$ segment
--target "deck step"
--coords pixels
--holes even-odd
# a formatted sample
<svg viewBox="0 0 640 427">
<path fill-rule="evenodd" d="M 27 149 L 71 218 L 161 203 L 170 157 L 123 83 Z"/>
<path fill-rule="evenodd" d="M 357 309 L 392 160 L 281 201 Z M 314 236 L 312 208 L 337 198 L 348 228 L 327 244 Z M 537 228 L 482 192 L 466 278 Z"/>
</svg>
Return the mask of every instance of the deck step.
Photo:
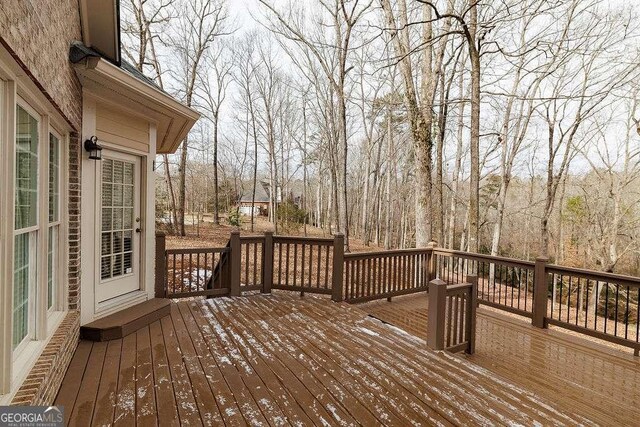
<svg viewBox="0 0 640 427">
<path fill-rule="evenodd" d="M 106 341 L 119 339 L 136 331 L 166 316 L 170 315 L 171 307 L 171 301 L 168 299 L 154 298 L 92 322 L 81 327 L 80 334 L 82 339 L 93 341 Z"/>
</svg>

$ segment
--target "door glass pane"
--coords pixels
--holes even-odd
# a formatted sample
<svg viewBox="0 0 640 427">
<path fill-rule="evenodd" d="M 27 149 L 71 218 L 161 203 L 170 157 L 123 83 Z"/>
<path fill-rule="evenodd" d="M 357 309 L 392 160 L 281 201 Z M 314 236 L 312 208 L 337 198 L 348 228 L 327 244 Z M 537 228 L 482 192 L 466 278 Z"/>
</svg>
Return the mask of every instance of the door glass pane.
<svg viewBox="0 0 640 427">
<path fill-rule="evenodd" d="M 127 274 L 133 273 L 134 201 L 134 163 L 119 160 L 103 159 L 102 181 L 101 185 L 102 215 L 101 222 L 102 226 L 101 241 L 101 279 L 107 279 Z"/>
<path fill-rule="evenodd" d="M 28 317 L 29 307 L 29 286 L 31 273 L 30 268 L 30 233 L 25 233 L 16 235 L 14 245 L 14 266 L 13 270 L 14 274 L 13 293 L 13 339 L 12 344 L 14 349 L 27 337 L 29 330 L 29 321 Z"/>
<path fill-rule="evenodd" d="M 58 220 L 59 216 L 59 140 L 52 134 L 50 134 L 49 149 L 49 222 L 54 222 Z"/>
<path fill-rule="evenodd" d="M 37 225 L 37 190 L 38 146 L 38 123 L 36 119 L 30 115 L 22 108 L 18 105 L 17 110 L 16 135 L 16 168 L 15 172 L 16 180 L 15 209 L 15 228 L 16 230 Z"/>
</svg>

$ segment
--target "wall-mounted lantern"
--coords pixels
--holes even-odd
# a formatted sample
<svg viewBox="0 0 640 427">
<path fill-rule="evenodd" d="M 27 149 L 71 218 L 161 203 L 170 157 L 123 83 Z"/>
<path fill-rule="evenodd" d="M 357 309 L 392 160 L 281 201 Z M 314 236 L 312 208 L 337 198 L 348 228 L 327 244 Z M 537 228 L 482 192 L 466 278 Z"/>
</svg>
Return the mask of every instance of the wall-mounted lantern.
<svg viewBox="0 0 640 427">
<path fill-rule="evenodd" d="M 85 150 L 89 153 L 89 159 L 97 160 L 101 160 L 101 153 L 102 147 L 98 143 L 98 138 L 95 136 L 93 136 L 89 139 L 85 140 L 84 145 Z"/>
</svg>

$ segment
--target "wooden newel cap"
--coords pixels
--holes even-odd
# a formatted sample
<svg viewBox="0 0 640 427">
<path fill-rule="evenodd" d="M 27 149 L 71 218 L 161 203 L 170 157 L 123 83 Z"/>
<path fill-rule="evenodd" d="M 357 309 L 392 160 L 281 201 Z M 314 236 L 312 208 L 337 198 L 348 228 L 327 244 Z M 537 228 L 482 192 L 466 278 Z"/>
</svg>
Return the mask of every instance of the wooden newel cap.
<svg viewBox="0 0 640 427">
<path fill-rule="evenodd" d="M 545 262 L 545 263 L 549 262 L 549 258 L 544 256 L 540 256 L 536 257 L 536 262 Z"/>
<path fill-rule="evenodd" d="M 240 234 L 240 230 L 236 229 L 235 229 L 231 231 L 231 234 L 234 235 L 238 235 Z"/>
<path fill-rule="evenodd" d="M 164 231 L 156 230 L 156 234 L 155 232 L 156 237 L 166 237 L 167 234 Z"/>
<path fill-rule="evenodd" d="M 429 284 L 432 284 L 440 286 L 442 285 L 446 285 L 448 284 L 444 281 L 440 279 L 434 279 L 430 281 Z"/>
</svg>

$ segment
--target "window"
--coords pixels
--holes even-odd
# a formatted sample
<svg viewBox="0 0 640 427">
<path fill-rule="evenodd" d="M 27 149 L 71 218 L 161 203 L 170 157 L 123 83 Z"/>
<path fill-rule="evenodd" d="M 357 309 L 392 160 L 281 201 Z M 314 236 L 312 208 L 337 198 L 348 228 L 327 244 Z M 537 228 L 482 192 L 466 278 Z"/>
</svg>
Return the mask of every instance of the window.
<svg viewBox="0 0 640 427">
<path fill-rule="evenodd" d="M 44 333 L 37 328 L 46 328 L 46 321 L 41 320 L 45 314 L 38 308 L 45 306 L 48 312 L 57 308 L 59 277 L 59 258 L 61 181 L 60 176 L 61 145 L 59 136 L 46 130 L 40 131 L 43 119 L 27 106 L 18 104 L 16 109 L 15 170 L 15 201 L 13 291 L 12 311 L 13 316 L 12 343 L 14 353 L 18 354 L 23 346 Z"/>
<path fill-rule="evenodd" d="M 38 223 L 38 155 L 39 147 L 38 120 L 19 105 L 16 111 L 16 140 L 15 195 L 14 272 L 13 295 L 13 338 L 12 342 L 14 350 L 34 335 L 35 316 L 30 315 L 35 306 L 34 300 L 37 280 L 36 263 Z"/>
<path fill-rule="evenodd" d="M 60 189 L 60 139 L 51 132 L 49 135 L 49 171 L 48 218 L 49 225 L 47 259 L 47 310 L 54 308 L 56 298 L 57 280 L 58 273 L 57 269 L 58 261 L 59 233 L 60 225 L 59 221 Z"/>
<path fill-rule="evenodd" d="M 0 203 L 0 253 L 3 258 L 0 262 L 0 294 L 8 296 L 0 299 L 0 313 L 7 321 L 0 330 L 0 403 L 5 404 L 17 386 L 24 380 L 46 344 L 47 340 L 65 318 L 65 273 L 67 272 L 64 241 L 67 234 L 65 203 L 66 142 L 67 136 L 57 131 L 70 131 L 68 123 L 56 108 L 39 95 L 38 89 L 27 76 L 21 77 L 12 72 L 14 66 L 8 66 L 0 56 L 0 156 L 0 193 L 5 197 Z"/>
<path fill-rule="evenodd" d="M 133 256 L 134 206 L 133 192 L 134 188 L 134 164 L 126 161 L 107 159 L 102 160 L 102 193 L 101 276 L 101 280 L 122 276 L 133 272 L 132 260 Z"/>
</svg>

